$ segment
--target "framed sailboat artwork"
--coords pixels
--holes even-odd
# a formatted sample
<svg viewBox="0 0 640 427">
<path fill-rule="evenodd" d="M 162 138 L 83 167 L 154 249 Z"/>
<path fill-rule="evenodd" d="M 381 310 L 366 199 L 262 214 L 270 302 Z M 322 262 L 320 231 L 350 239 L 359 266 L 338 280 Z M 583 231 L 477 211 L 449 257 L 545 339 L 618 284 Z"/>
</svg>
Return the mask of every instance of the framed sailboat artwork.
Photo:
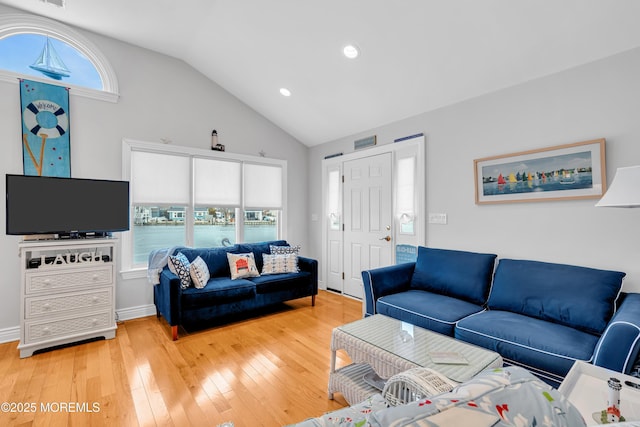
<svg viewBox="0 0 640 427">
<path fill-rule="evenodd" d="M 474 160 L 475 194 L 476 204 L 523 202 L 578 199 L 601 198 L 606 189 L 605 152 L 605 138 L 489 157 Z"/>
</svg>

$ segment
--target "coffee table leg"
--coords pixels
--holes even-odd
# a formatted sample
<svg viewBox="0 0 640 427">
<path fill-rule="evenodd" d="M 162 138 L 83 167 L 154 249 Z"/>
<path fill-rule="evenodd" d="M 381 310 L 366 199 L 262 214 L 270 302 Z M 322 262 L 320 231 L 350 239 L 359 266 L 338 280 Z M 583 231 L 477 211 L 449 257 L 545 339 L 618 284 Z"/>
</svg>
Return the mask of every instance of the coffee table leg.
<svg viewBox="0 0 640 427">
<path fill-rule="evenodd" d="M 329 386 L 331 383 L 331 376 L 335 373 L 336 359 L 336 350 L 332 348 L 331 355 L 330 367 Z M 333 393 L 330 387 L 328 393 L 328 398 L 329 400 L 333 400 Z"/>
</svg>

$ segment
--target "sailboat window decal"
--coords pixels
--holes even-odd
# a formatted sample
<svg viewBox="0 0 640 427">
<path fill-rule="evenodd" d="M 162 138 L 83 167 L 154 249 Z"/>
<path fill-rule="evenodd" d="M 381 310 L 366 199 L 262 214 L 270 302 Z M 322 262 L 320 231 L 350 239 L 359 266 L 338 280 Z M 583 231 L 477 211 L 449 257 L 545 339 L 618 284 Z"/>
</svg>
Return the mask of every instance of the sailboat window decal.
<svg viewBox="0 0 640 427">
<path fill-rule="evenodd" d="M 0 15 L 0 80 L 16 82 L 26 78 L 61 85 L 70 89 L 72 96 L 117 103 L 119 98 L 118 77 L 108 58 L 94 42 L 83 34 L 60 22 L 40 16 L 19 13 Z"/>
<path fill-rule="evenodd" d="M 56 80 L 60 80 L 64 77 L 70 77 L 70 71 L 58 54 L 50 40 L 49 36 L 46 36 L 46 40 L 43 48 L 37 60 L 31 65 L 28 67 L 40 72 L 46 76 Z"/>
<path fill-rule="evenodd" d="M 21 33 L 5 37 L 0 39 L 0 71 L 5 70 L 18 73 L 27 78 L 31 76 L 46 80 L 51 80 L 54 84 L 61 81 L 65 86 L 74 85 L 101 91 L 105 90 L 103 76 L 92 60 L 93 56 L 87 54 L 68 42 L 47 34 Z"/>
</svg>

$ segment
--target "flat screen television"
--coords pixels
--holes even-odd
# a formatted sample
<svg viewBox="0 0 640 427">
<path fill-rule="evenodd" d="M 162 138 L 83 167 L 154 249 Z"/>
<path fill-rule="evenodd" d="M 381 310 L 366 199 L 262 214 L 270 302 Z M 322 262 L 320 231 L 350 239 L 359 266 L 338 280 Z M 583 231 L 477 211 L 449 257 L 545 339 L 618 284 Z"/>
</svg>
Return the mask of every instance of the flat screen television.
<svg viewBox="0 0 640 427">
<path fill-rule="evenodd" d="M 55 234 L 61 237 L 78 237 L 98 235 L 106 235 L 112 232 L 129 230 L 129 182 L 123 181 L 30 176 L 6 174 L 6 234 L 11 235 Z"/>
</svg>

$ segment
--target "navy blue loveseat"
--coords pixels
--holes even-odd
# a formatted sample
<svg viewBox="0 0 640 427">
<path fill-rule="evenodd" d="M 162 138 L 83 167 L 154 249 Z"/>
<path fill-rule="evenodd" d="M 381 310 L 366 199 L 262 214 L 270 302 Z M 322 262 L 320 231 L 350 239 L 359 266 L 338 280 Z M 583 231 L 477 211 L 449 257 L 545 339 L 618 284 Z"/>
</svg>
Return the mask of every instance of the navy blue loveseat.
<svg viewBox="0 0 640 427">
<path fill-rule="evenodd" d="M 524 260 L 500 259 L 495 267 L 497 255 L 419 247 L 417 261 L 362 272 L 365 293 L 366 315 L 383 314 L 496 351 L 510 364 L 523 366 L 553 385 L 558 385 L 577 359 L 629 375 L 640 348 L 640 294 L 620 292 L 625 273 L 567 265 Z"/>
<path fill-rule="evenodd" d="M 181 289 L 180 280 L 166 265 L 160 275 L 160 283 L 154 287 L 154 300 L 158 316 L 164 317 L 171 327 L 174 341 L 178 336 L 178 326 L 201 328 L 216 321 L 222 321 L 236 315 L 290 300 L 310 296 L 312 305 L 315 305 L 315 297 L 318 292 L 317 260 L 298 256 L 299 272 L 266 275 L 231 280 L 227 253 L 253 253 L 258 271 L 262 271 L 262 254 L 270 254 L 270 246 L 289 246 L 285 240 L 256 243 L 237 244 L 229 247 L 203 248 L 177 247 L 173 253 L 182 252 L 191 263 L 199 255 L 206 263 L 211 277 L 204 288 L 198 289 L 192 286 L 186 289 Z"/>
</svg>

